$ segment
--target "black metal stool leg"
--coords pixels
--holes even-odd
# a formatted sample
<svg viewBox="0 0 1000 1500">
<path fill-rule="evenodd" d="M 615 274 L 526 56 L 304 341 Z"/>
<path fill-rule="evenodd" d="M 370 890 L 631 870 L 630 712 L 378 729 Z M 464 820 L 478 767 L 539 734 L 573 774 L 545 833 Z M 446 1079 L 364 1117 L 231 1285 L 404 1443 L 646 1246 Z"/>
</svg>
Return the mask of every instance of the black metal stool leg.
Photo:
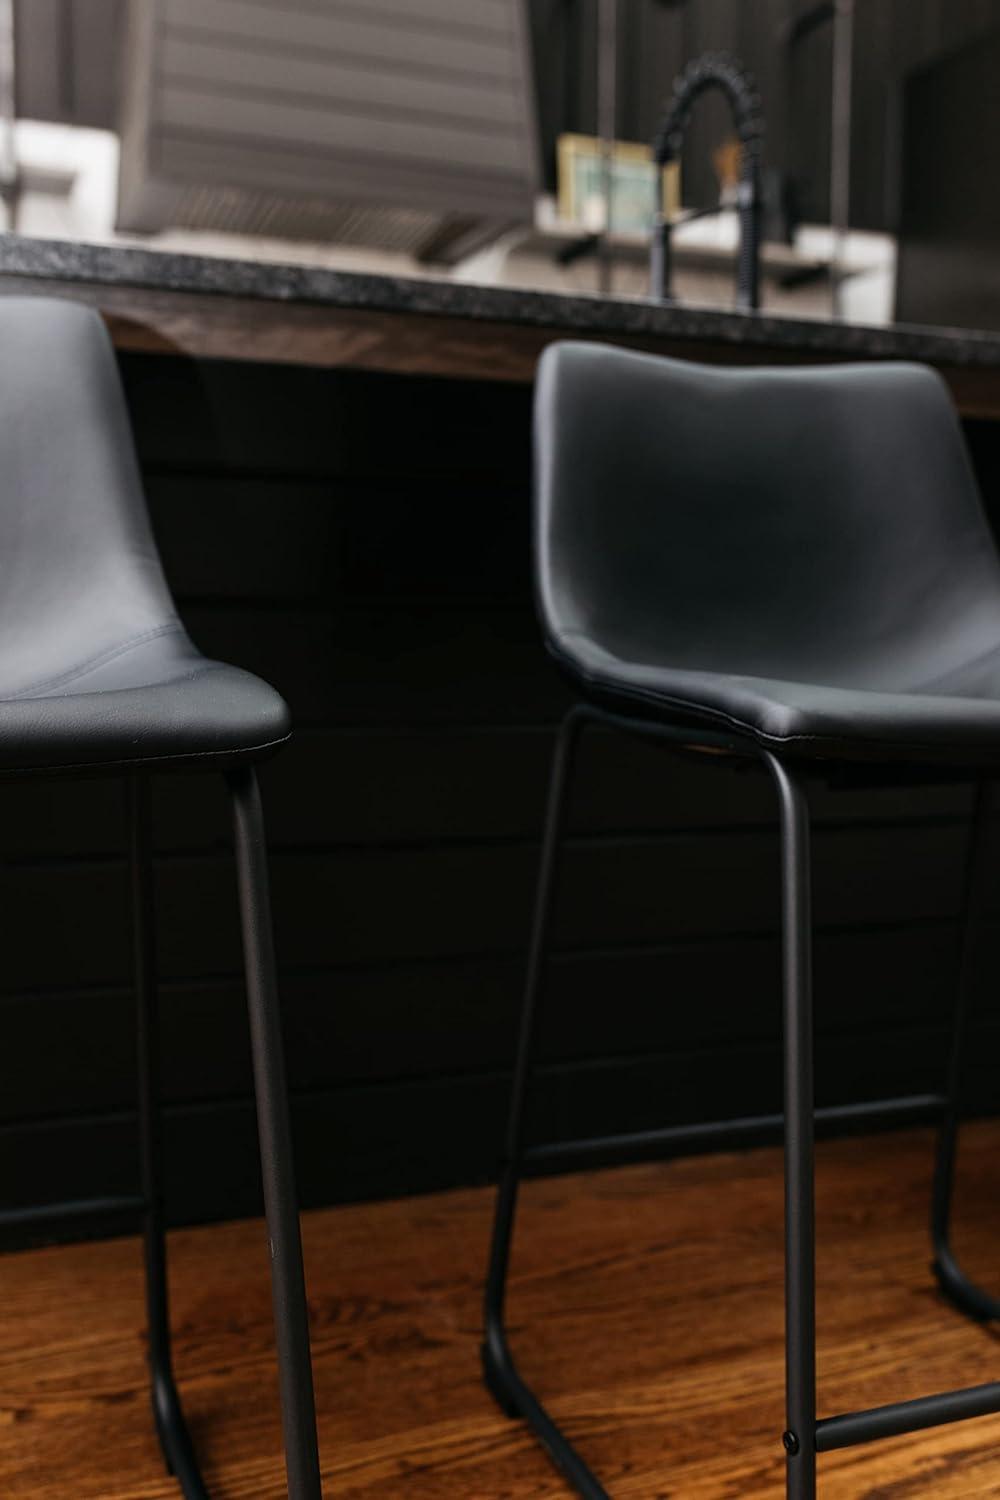
<svg viewBox="0 0 1000 1500">
<path fill-rule="evenodd" d="M 806 796 L 797 774 L 774 755 L 759 751 L 771 774 L 780 806 L 784 1041 L 785 1214 L 786 1500 L 816 1500 L 818 1453 L 1000 1411 L 1000 1381 L 816 1420 L 814 1073 L 810 821 Z M 497 1202 L 486 1299 L 486 1338 L 482 1352 L 487 1385 L 505 1411 L 526 1419 L 583 1500 L 608 1500 L 608 1494 L 522 1380 L 510 1354 L 504 1327 L 504 1297 L 520 1172 L 525 1161 L 566 1162 L 617 1146 L 676 1146 L 682 1140 L 708 1140 L 747 1126 L 750 1134 L 771 1117 L 712 1123 L 706 1126 L 538 1147 L 523 1144 L 522 1121 L 545 958 L 555 872 L 576 736 L 583 718 L 606 719 L 627 730 L 650 731 L 620 717 L 582 710 L 568 717 L 561 731 L 553 771 L 513 1091 L 506 1160 Z M 969 860 L 962 968 L 950 1097 L 939 1144 L 933 1216 L 937 1271 L 948 1294 L 967 1311 L 981 1317 L 1000 1316 L 1000 1305 L 967 1281 L 949 1253 L 947 1239 L 963 1055 L 970 1003 L 973 936 L 988 834 L 988 792 L 981 787 Z M 940 1099 L 928 1097 L 905 1102 L 940 1106 Z M 844 1110 L 826 1110 L 826 1117 L 844 1116 Z"/>
<path fill-rule="evenodd" d="M 186 1500 L 208 1500 L 182 1410 L 172 1368 L 162 1177 L 162 1149 L 159 1092 L 159 1062 L 156 957 L 150 828 L 150 790 L 147 776 L 133 775 L 127 780 L 135 981 L 137 1009 L 138 1112 L 141 1183 L 144 1202 L 144 1249 L 151 1391 L 154 1419 L 167 1466 L 177 1479 Z"/>
<path fill-rule="evenodd" d="M 786 1430 L 783 1436 L 786 1453 L 786 1493 L 789 1500 L 816 1500 L 816 1464 L 814 1117 L 811 886 L 809 813 L 804 791 L 795 777 L 774 756 L 765 755 L 778 795 L 780 812 L 783 951 L 785 1129 L 785 1242 Z"/>
<path fill-rule="evenodd" d="M 539 1001 L 543 984 L 558 855 L 564 829 L 575 750 L 587 714 L 574 708 L 562 722 L 554 756 L 543 839 L 504 1159 L 496 1205 L 485 1297 L 485 1339 L 481 1349 L 485 1384 L 508 1417 L 523 1416 L 535 1431 L 553 1461 L 586 1500 L 609 1500 L 606 1492 L 519 1375 L 509 1347 L 504 1324 L 505 1295 L 521 1168 L 524 1112 L 530 1075 Z"/>
<path fill-rule="evenodd" d="M 289 1500 L 322 1500 L 301 1239 L 294 1175 L 291 1129 L 285 1081 L 283 1041 L 277 989 L 270 911 L 266 851 L 259 791 L 254 770 L 246 766 L 226 775 L 233 805 L 235 843 L 248 998 L 262 1172 L 271 1257 L 272 1288 Z"/>
<path fill-rule="evenodd" d="M 953 1200 L 954 1173 L 960 1123 L 965 1054 L 974 995 L 976 938 L 987 863 L 992 787 L 985 779 L 978 784 L 971 828 L 965 883 L 958 985 L 946 1104 L 938 1135 L 932 1201 L 931 1227 L 934 1257 L 933 1270 L 945 1295 L 963 1312 L 980 1321 L 1000 1319 L 1000 1301 L 972 1282 L 959 1266 L 950 1245 L 950 1223 Z"/>
</svg>

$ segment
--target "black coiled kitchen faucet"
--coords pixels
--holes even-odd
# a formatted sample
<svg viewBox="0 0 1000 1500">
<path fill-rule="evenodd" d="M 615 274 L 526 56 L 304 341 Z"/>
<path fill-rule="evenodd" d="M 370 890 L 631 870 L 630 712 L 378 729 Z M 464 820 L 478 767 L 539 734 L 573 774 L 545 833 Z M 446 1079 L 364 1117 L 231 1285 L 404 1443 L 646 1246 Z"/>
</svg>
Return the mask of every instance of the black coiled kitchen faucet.
<svg viewBox="0 0 1000 1500">
<path fill-rule="evenodd" d="M 763 126 L 760 100 L 753 77 L 734 56 L 726 53 L 707 53 L 689 63 L 675 81 L 673 92 L 653 147 L 656 168 L 657 217 L 653 232 L 651 259 L 651 295 L 665 301 L 671 301 L 671 226 L 664 211 L 662 167 L 679 158 L 695 101 L 703 93 L 714 88 L 722 90 L 731 105 L 736 132 L 742 151 L 737 203 L 740 222 L 740 239 L 737 266 L 736 302 L 740 310 L 753 311 L 759 307 L 759 266 L 761 199 L 760 173 Z"/>
</svg>

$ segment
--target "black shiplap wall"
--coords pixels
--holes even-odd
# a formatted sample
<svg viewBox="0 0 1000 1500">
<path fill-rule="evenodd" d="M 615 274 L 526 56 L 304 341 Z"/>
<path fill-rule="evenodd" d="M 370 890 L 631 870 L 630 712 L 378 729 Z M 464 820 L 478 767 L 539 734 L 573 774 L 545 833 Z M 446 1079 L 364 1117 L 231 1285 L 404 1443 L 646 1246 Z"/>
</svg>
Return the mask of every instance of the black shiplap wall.
<svg viewBox="0 0 1000 1500">
<path fill-rule="evenodd" d="M 201 647 L 266 674 L 288 695 L 298 727 L 294 743 L 263 772 L 303 1194 L 310 1204 L 486 1179 L 497 1159 L 553 726 L 567 697 L 538 645 L 527 566 L 529 393 L 521 388 L 128 356 L 122 361 L 156 528 L 181 609 Z M 776 1108 L 779 1102 L 776 836 L 769 790 L 760 777 L 677 759 L 602 731 L 587 743 L 566 860 L 536 1130 L 565 1135 Z M 12 1203 L 131 1187 L 134 1181 L 132 1038 L 121 806 L 117 787 L 89 782 L 3 788 L 0 1178 Z M 829 1102 L 932 1088 L 940 1084 L 969 800 L 966 787 L 817 793 L 819 1095 Z M 170 1208 L 175 1221 L 240 1214 L 258 1207 L 253 1120 L 224 790 L 210 780 L 160 777 L 156 790 Z M 996 1023 L 985 1010 L 975 1078 L 980 1105 L 1000 1096 Z M 984 945 L 983 995 L 997 990 L 1000 948 L 994 920 Z M 973 430 L 982 470 L 996 470 L 994 429 Z"/>
</svg>

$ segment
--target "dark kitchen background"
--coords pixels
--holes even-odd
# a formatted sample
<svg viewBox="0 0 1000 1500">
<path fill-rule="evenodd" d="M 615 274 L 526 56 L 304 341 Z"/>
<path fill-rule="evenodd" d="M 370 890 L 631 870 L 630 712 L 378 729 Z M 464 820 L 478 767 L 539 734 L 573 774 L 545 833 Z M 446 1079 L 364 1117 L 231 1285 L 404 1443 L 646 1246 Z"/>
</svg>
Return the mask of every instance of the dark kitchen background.
<svg viewBox="0 0 1000 1500">
<path fill-rule="evenodd" d="M 306 1205 L 487 1180 L 498 1158 L 553 729 L 568 697 L 540 648 L 528 572 L 530 389 L 522 384 L 124 351 L 120 357 L 158 539 L 183 616 L 200 647 L 272 679 L 293 707 L 295 742 L 263 772 L 303 1196 Z M 470 136 L 486 163 L 502 139 L 532 139 L 502 172 L 502 211 L 460 184 L 480 171 L 471 145 L 449 210 L 438 173 L 385 155 L 377 205 L 337 197 L 335 146 L 301 154 L 299 188 L 283 156 L 299 111 L 334 112 L 336 76 L 319 98 L 303 71 L 316 6 L 217 0 L 136 8 L 155 30 L 141 37 L 117 0 L 22 0 L 12 8 L 6 227 L 27 234 L 274 260 L 549 288 L 645 295 L 645 245 L 599 245 L 522 206 L 557 195 L 557 137 L 601 131 L 598 0 L 534 0 L 510 95 L 518 120 Z M 779 1108 L 776 835 L 767 785 L 599 732 L 588 742 L 566 858 L 534 1127 L 557 1138 Z M 136 1173 L 124 818 L 113 784 L 11 784 L 3 787 L 0 1175 L 14 1203 L 130 1189 Z M 849 251 L 877 290 L 857 305 L 912 322 L 1000 328 L 996 170 L 1000 17 L 992 0 L 857 0 L 850 47 Z M 935 788 L 824 789 L 817 797 L 820 1102 L 932 1091 L 942 1082 L 972 789 L 949 783 Z M 164 779 L 155 791 L 171 1217 L 178 1222 L 256 1210 L 258 1185 L 234 898 L 222 790 Z M 778 311 L 837 314 L 834 232 L 830 161 L 837 131 L 834 9 L 767 0 L 621 0 L 614 15 L 613 120 L 619 141 L 649 142 L 676 73 L 704 51 L 735 51 L 757 76 L 765 122 L 771 262 L 766 288 Z M 694 117 L 680 172 L 684 207 L 716 205 L 730 117 L 714 97 Z M 373 71 L 404 23 L 433 50 L 443 45 L 440 7 L 389 0 L 365 13 Z M 511 37 L 477 21 L 495 0 L 474 0 L 448 42 L 483 66 Z M 704 245 L 678 257 L 678 283 L 728 306 L 733 271 L 712 269 Z M 997 426 L 970 416 L 967 426 L 990 513 L 1000 516 Z M 983 1009 L 971 1102 L 996 1104 L 997 1021 Z M 1000 984 L 1000 892 L 983 929 L 982 996 Z M 275 16 L 283 33 L 284 94 L 262 68 Z M 413 41 L 384 67 L 417 88 L 421 51 Z M 252 104 L 262 139 L 246 137 L 239 102 Z M 149 56 L 161 91 L 140 89 Z M 231 68 L 230 95 L 212 74 Z"/>
</svg>

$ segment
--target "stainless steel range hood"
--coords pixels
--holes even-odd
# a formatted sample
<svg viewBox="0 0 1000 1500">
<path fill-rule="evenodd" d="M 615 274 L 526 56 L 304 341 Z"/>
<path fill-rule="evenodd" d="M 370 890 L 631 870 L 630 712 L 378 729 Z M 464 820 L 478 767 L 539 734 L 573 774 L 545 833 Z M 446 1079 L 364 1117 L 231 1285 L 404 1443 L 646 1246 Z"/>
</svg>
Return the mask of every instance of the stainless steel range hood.
<svg viewBox="0 0 1000 1500">
<path fill-rule="evenodd" d="M 121 129 L 122 147 L 118 228 L 147 233 L 178 225 L 373 245 L 444 258 L 512 222 L 530 222 L 539 181 L 538 144 L 524 0 L 163 0 L 131 0 L 126 11 Z"/>
</svg>

